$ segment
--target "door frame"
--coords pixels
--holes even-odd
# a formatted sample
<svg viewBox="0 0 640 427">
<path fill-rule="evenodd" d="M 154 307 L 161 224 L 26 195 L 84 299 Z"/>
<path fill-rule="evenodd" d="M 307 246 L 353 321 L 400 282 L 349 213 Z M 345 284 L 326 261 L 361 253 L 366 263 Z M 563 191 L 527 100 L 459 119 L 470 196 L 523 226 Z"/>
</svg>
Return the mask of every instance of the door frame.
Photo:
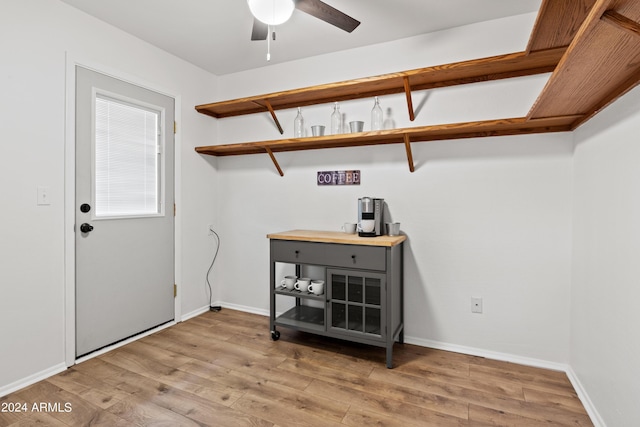
<svg viewBox="0 0 640 427">
<path fill-rule="evenodd" d="M 74 229 L 76 204 L 75 197 L 76 172 L 75 167 L 76 158 L 75 153 L 75 109 L 76 87 L 76 65 L 170 97 L 174 99 L 174 118 L 177 124 L 181 122 L 181 96 L 148 81 L 86 58 L 81 58 L 66 51 L 65 98 L 64 201 L 64 345 L 65 364 L 70 367 L 78 361 L 93 357 L 146 335 L 179 322 L 182 316 L 181 307 L 181 287 L 178 286 L 174 304 L 174 321 L 152 330 L 95 352 L 80 359 L 75 359 L 76 319 L 75 312 L 76 268 L 75 233 Z M 176 284 L 182 283 L 182 274 L 181 261 L 182 247 L 180 238 L 181 232 L 181 213 L 177 209 L 174 220 L 174 278 Z M 177 206 L 181 206 L 181 157 L 180 153 L 181 133 L 177 131 L 174 135 L 174 201 Z M 170 206 L 166 206 L 166 212 L 170 214 Z"/>
</svg>

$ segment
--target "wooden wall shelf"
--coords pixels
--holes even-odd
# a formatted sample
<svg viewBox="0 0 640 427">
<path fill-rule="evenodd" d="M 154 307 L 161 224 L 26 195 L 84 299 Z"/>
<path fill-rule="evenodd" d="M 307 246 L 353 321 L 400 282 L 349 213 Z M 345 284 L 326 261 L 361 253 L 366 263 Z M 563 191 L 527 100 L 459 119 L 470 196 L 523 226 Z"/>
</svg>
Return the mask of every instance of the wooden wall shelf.
<svg viewBox="0 0 640 427">
<path fill-rule="evenodd" d="M 273 153 L 289 151 L 388 144 L 404 144 L 410 169 L 414 170 L 411 142 L 565 131 L 573 130 L 640 82 L 640 0 L 544 0 L 527 47 L 528 51 L 377 76 L 196 106 L 200 113 L 219 118 L 269 111 L 282 133 L 275 110 L 390 94 L 406 93 L 410 119 L 414 119 L 411 91 L 536 74 L 553 71 L 549 80 L 526 117 L 418 127 L 307 138 L 297 138 L 197 147 L 197 153 L 220 156 L 268 153 L 281 175 L 284 175 Z"/>
<path fill-rule="evenodd" d="M 565 47 L 556 47 L 529 54 L 522 52 L 435 66 L 365 78 L 272 93 L 195 106 L 198 112 L 216 118 L 223 118 L 249 114 L 269 112 L 275 117 L 274 111 L 284 109 L 392 94 L 405 93 L 410 104 L 411 91 L 423 90 L 449 86 L 538 74 L 553 71 L 565 52 Z M 414 109 L 410 108 L 409 115 L 413 120 Z"/>
<path fill-rule="evenodd" d="M 555 71 L 529 113 L 527 117 L 536 118 L 574 114 L 583 115 L 582 119 L 573 126 L 576 127 L 593 116 L 616 99 L 638 84 L 640 78 L 640 2 L 636 0 L 617 1 L 603 0 L 596 3 Z M 617 9 L 610 9 L 613 5 Z"/>
<path fill-rule="evenodd" d="M 410 170 L 414 172 L 413 158 L 410 144 L 414 142 L 481 137 L 571 131 L 574 122 L 581 119 L 580 115 L 539 119 L 516 118 L 427 126 L 346 134 L 317 137 L 295 138 L 244 143 L 197 147 L 196 151 L 201 154 L 217 156 L 226 156 L 268 153 L 281 176 L 283 173 L 273 154 L 279 152 L 348 147 L 396 144 L 404 144 L 407 155 Z"/>
</svg>

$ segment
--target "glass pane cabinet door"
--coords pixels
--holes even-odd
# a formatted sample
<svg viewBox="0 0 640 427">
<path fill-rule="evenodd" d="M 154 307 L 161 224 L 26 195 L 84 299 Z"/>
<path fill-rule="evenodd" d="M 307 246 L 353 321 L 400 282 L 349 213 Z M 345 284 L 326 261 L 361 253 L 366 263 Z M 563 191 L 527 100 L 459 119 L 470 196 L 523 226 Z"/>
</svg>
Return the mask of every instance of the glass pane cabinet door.
<svg viewBox="0 0 640 427">
<path fill-rule="evenodd" d="M 341 331 L 346 333 L 382 337 L 384 333 L 382 322 L 383 301 L 385 278 L 384 274 L 354 270 L 327 269 L 327 279 L 329 283 L 329 306 L 331 322 L 331 330 L 336 331 Z"/>
<path fill-rule="evenodd" d="M 332 312 L 331 317 L 332 321 L 331 324 L 333 328 L 346 329 L 346 305 L 337 301 L 332 303 Z"/>
</svg>

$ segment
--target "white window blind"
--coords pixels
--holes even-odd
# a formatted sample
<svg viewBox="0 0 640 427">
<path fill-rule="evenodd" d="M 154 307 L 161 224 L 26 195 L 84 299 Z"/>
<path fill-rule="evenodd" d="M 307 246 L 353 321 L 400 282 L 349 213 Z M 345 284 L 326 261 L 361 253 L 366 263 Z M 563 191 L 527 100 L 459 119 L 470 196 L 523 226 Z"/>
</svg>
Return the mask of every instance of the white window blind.
<svg viewBox="0 0 640 427">
<path fill-rule="evenodd" d="M 159 144 L 160 112 L 133 105 L 101 95 L 97 95 L 95 105 L 95 163 L 94 182 L 96 216 L 134 216 L 159 214 Z"/>
</svg>

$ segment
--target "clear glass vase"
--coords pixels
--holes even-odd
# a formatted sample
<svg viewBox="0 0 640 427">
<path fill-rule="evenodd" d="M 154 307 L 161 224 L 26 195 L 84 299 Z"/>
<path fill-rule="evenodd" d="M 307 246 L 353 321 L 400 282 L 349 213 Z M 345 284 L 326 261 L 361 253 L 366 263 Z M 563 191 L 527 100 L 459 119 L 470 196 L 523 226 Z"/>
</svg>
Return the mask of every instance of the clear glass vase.
<svg viewBox="0 0 640 427">
<path fill-rule="evenodd" d="M 383 127 L 383 112 L 380 106 L 378 97 L 375 97 L 375 103 L 373 108 L 371 112 L 371 131 L 381 130 Z"/>
<path fill-rule="evenodd" d="M 391 108 L 387 108 L 387 116 L 384 121 L 383 124 L 383 129 L 392 129 L 396 128 L 396 124 L 394 119 L 392 117 L 392 112 Z"/>
<path fill-rule="evenodd" d="M 299 138 L 304 137 L 304 119 L 302 115 L 302 112 L 300 107 L 298 107 L 298 111 L 297 115 L 294 120 L 294 137 Z"/>
<path fill-rule="evenodd" d="M 334 135 L 341 133 L 342 133 L 342 117 L 338 103 L 339 102 L 335 102 L 333 111 L 331 115 L 331 134 Z"/>
</svg>

